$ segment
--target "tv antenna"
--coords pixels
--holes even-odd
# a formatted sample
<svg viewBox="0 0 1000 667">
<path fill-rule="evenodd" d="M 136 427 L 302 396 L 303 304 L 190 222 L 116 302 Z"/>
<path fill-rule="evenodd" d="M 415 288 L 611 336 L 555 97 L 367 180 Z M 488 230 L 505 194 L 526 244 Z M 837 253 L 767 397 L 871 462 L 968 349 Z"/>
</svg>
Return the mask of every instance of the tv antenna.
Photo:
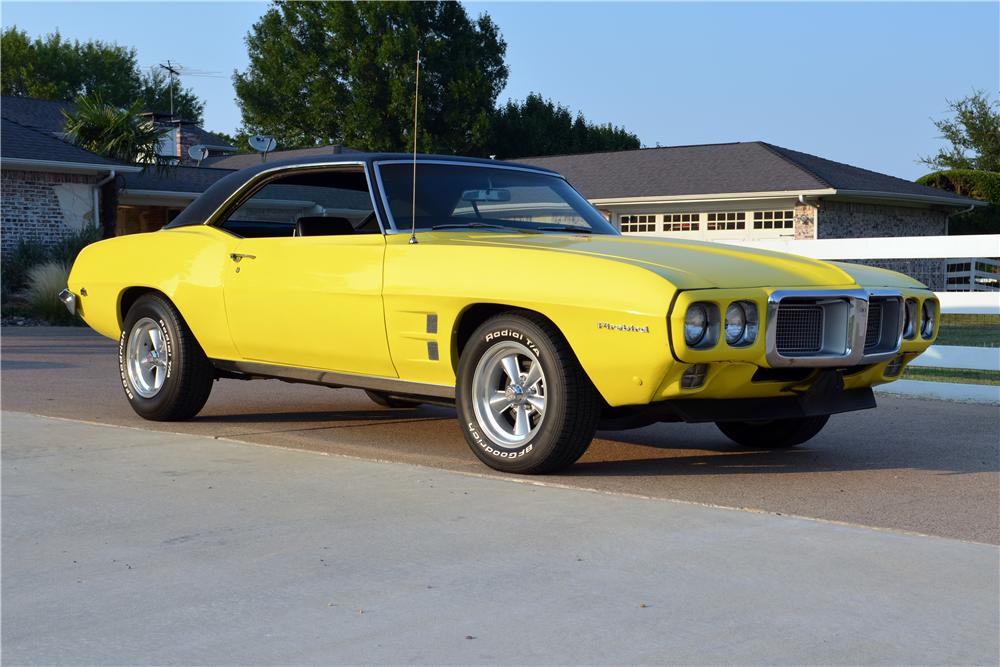
<svg viewBox="0 0 1000 667">
<path fill-rule="evenodd" d="M 191 68 L 175 63 L 168 59 L 165 63 L 161 63 L 157 66 L 168 73 L 169 83 L 170 115 L 172 120 L 174 116 L 173 92 L 177 79 L 181 76 L 187 76 L 213 78 L 226 78 L 219 72 L 200 70 Z"/>
<path fill-rule="evenodd" d="M 169 86 L 168 85 L 170 105 L 170 116 L 173 120 L 174 116 L 173 91 L 175 80 L 180 74 L 179 68 L 168 59 L 165 64 L 161 63 L 159 67 L 168 72 Z"/>
<path fill-rule="evenodd" d="M 420 62 L 420 53 L 418 49 L 416 56 L 416 70 L 414 104 L 413 154 L 412 194 L 411 205 L 411 236 L 409 240 L 410 245 L 418 242 L 415 235 L 416 191 L 417 155 L 418 108 L 419 88 Z"/>
<path fill-rule="evenodd" d="M 198 144 L 190 147 L 188 153 L 191 158 L 197 161 L 197 166 L 200 166 L 201 162 L 209 155 L 209 148 L 203 144 Z"/>
<path fill-rule="evenodd" d="M 277 146 L 277 141 L 273 136 L 265 135 L 254 135 L 249 137 L 248 142 L 250 146 L 261 154 L 262 162 L 266 160 L 267 153 L 272 152 Z"/>
</svg>

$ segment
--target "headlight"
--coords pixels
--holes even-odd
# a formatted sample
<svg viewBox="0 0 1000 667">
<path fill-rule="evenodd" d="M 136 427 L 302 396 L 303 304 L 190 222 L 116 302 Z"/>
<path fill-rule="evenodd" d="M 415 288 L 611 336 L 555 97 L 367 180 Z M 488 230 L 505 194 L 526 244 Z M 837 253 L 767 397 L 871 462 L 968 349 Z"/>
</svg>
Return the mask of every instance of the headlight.
<svg viewBox="0 0 1000 667">
<path fill-rule="evenodd" d="M 908 340 L 912 339 L 916 336 L 917 318 L 917 307 L 918 303 L 916 299 L 911 298 L 906 300 L 904 311 L 904 315 L 903 338 Z"/>
<path fill-rule="evenodd" d="M 687 344 L 693 347 L 702 342 L 708 332 L 709 324 L 708 310 L 704 304 L 696 303 L 689 307 L 686 314 L 684 327 L 685 337 Z"/>
<path fill-rule="evenodd" d="M 925 339 L 930 339 L 933 335 L 937 312 L 937 306 L 935 301 L 928 299 L 923 302 L 921 317 L 921 324 L 920 328 L 921 336 Z"/>
<path fill-rule="evenodd" d="M 753 343 L 757 335 L 758 325 L 757 308 L 753 302 L 745 301 L 738 301 L 730 304 L 726 312 L 725 324 L 726 342 L 732 346 L 745 346 Z"/>
</svg>

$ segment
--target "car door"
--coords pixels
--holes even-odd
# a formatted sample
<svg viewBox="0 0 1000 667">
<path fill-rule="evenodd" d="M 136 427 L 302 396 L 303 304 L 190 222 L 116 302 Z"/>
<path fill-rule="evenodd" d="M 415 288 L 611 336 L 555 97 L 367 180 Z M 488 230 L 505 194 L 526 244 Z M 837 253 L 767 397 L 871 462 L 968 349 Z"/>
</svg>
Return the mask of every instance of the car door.
<svg viewBox="0 0 1000 667">
<path fill-rule="evenodd" d="M 387 343 L 381 291 L 385 245 L 362 165 L 324 170 L 294 170 L 266 183 L 245 200 L 219 226 L 241 238 L 233 250 L 224 284 L 226 309 L 232 340 L 243 359 L 296 367 L 395 377 Z"/>
</svg>

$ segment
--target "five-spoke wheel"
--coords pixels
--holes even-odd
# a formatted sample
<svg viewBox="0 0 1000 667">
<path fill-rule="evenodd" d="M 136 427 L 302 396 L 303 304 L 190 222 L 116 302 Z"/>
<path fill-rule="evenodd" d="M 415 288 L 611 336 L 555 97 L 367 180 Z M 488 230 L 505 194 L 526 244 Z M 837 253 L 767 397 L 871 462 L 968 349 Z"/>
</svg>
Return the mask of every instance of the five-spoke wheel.
<svg viewBox="0 0 1000 667">
<path fill-rule="evenodd" d="M 600 413 L 601 399 L 564 338 L 551 323 L 534 313 L 516 311 L 495 316 L 482 324 L 472 335 L 461 352 L 456 391 L 456 403 L 463 432 L 473 452 L 490 467 L 507 472 L 530 473 L 551 472 L 572 464 L 583 454 L 593 437 Z"/>
</svg>

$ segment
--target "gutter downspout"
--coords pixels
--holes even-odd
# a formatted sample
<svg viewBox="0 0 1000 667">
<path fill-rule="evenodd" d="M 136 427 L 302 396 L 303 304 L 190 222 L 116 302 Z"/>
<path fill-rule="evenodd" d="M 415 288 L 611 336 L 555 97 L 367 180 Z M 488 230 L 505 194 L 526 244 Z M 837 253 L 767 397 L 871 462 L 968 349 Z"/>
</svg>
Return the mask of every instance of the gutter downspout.
<svg viewBox="0 0 1000 667">
<path fill-rule="evenodd" d="M 101 228 L 100 211 L 100 198 L 101 188 L 112 180 L 117 177 L 116 170 L 112 169 L 106 177 L 94 184 L 93 197 L 93 216 L 94 225 Z"/>
<path fill-rule="evenodd" d="M 953 217 L 964 214 L 970 212 L 975 208 L 975 203 L 967 208 L 948 215 L 946 217 L 945 235 L 947 236 L 949 233 L 949 229 L 950 219 Z"/>
</svg>

